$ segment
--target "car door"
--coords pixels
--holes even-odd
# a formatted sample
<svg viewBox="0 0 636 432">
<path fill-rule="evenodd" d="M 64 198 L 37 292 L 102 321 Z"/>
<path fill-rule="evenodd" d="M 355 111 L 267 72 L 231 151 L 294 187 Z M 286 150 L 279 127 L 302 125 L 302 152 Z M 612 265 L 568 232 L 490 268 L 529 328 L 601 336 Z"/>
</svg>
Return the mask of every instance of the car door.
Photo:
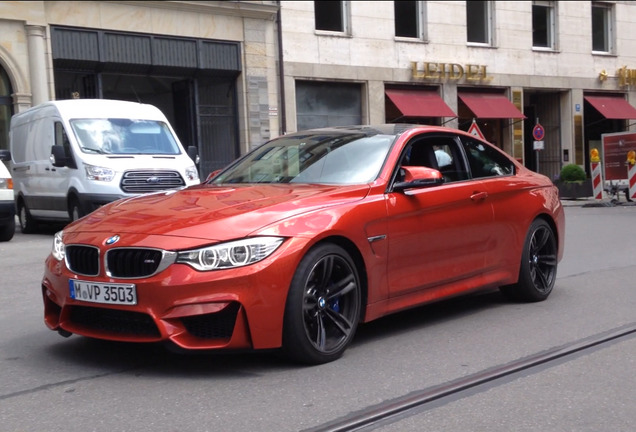
<svg viewBox="0 0 636 432">
<path fill-rule="evenodd" d="M 448 176 L 444 184 L 388 193 L 388 251 L 389 296 L 396 297 L 423 290 L 436 288 L 455 283 L 453 290 L 461 291 L 470 286 L 465 282 L 479 277 L 487 260 L 492 241 L 493 221 L 493 211 L 482 181 L 470 179 L 470 172 L 456 136 L 447 134 L 413 139 L 406 147 L 401 161 L 401 165 L 422 166 L 448 171 Z M 448 160 L 434 153 L 442 148 L 452 157 L 451 166 L 439 167 L 438 160 Z"/>
<path fill-rule="evenodd" d="M 488 199 L 493 208 L 494 223 L 497 229 L 493 231 L 488 258 L 485 264 L 485 271 L 498 272 L 504 277 L 505 273 L 517 268 L 520 258 L 511 253 L 512 250 L 520 250 L 521 244 L 525 238 L 525 230 L 519 231 L 522 219 L 527 212 L 524 208 L 528 201 L 528 190 L 523 187 L 523 179 L 516 176 L 514 163 L 505 155 L 494 148 L 483 144 L 479 140 L 468 137 L 460 137 L 462 146 L 471 170 L 471 175 L 482 182 L 488 195 Z M 527 220 L 528 227 L 531 220 Z"/>
</svg>

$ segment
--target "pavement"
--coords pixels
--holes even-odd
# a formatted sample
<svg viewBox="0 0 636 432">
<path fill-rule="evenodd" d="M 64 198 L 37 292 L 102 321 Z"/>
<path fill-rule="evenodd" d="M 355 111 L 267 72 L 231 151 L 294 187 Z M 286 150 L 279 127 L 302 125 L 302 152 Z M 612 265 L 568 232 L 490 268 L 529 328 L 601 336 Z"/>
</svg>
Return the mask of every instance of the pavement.
<svg viewBox="0 0 636 432">
<path fill-rule="evenodd" d="M 609 195 L 604 192 L 602 199 L 597 199 L 593 197 L 577 198 L 562 198 L 561 201 L 563 206 L 568 207 L 605 207 L 628 206 L 636 206 L 636 200 L 628 201 L 624 195 L 614 196 L 616 195 Z"/>
</svg>

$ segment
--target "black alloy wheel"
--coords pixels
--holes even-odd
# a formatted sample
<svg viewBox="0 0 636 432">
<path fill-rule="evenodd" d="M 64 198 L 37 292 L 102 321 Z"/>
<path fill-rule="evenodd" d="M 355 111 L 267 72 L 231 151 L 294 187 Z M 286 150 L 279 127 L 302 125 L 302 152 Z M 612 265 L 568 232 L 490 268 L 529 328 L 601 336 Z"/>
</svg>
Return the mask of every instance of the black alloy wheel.
<svg viewBox="0 0 636 432">
<path fill-rule="evenodd" d="M 332 244 L 322 244 L 311 250 L 302 260 L 293 278 L 286 305 L 283 335 L 283 349 L 290 358 L 305 364 L 319 364 L 332 361 L 340 357 L 353 339 L 360 318 L 361 302 L 361 289 L 359 276 L 355 265 L 347 252 L 339 246 Z"/>
<path fill-rule="evenodd" d="M 547 222 L 541 219 L 537 219 L 531 225 L 526 238 L 523 251 L 519 277 L 517 284 L 501 288 L 502 292 L 514 300 L 533 302 L 545 300 L 551 292 L 556 281 L 557 265 L 557 241 L 553 231 Z"/>
</svg>

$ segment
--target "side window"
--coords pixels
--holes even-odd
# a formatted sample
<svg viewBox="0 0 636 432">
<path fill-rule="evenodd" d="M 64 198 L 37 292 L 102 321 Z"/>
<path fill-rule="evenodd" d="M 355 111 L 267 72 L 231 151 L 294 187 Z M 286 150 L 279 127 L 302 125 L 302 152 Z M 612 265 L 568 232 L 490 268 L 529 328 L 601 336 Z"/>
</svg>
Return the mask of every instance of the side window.
<svg viewBox="0 0 636 432">
<path fill-rule="evenodd" d="M 466 157 L 470 167 L 471 174 L 473 178 L 480 178 L 502 176 L 510 175 L 514 174 L 514 164 L 504 155 L 493 148 L 478 141 L 474 141 L 469 138 L 463 138 L 462 142 Z"/>
<path fill-rule="evenodd" d="M 469 174 L 464 162 L 458 143 L 453 137 L 447 136 L 436 136 L 417 139 L 410 144 L 403 159 L 402 165 L 411 166 L 424 166 L 439 170 L 442 174 L 446 183 L 451 182 L 465 180 L 469 178 Z"/>
<path fill-rule="evenodd" d="M 55 132 L 55 145 L 63 146 L 66 154 L 69 159 L 69 163 L 68 164 L 69 168 L 76 168 L 74 160 L 73 155 L 68 137 L 62 123 L 60 122 L 54 122 Z"/>
</svg>

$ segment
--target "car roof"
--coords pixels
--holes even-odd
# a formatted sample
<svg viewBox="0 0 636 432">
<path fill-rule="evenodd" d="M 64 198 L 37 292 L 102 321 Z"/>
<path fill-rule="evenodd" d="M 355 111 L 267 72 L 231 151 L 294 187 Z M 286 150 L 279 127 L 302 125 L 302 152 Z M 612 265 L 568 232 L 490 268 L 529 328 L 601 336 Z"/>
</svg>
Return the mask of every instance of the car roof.
<svg viewBox="0 0 636 432">
<path fill-rule="evenodd" d="M 419 130 L 422 132 L 429 132 L 450 133 L 473 136 L 466 132 L 456 129 L 450 127 L 412 124 L 401 124 L 358 125 L 340 126 L 334 127 L 320 128 L 304 130 L 288 134 L 285 136 L 293 137 L 318 134 L 343 134 L 362 133 L 368 136 L 379 135 L 387 135 L 398 136 L 408 131 L 415 130 Z"/>
</svg>

